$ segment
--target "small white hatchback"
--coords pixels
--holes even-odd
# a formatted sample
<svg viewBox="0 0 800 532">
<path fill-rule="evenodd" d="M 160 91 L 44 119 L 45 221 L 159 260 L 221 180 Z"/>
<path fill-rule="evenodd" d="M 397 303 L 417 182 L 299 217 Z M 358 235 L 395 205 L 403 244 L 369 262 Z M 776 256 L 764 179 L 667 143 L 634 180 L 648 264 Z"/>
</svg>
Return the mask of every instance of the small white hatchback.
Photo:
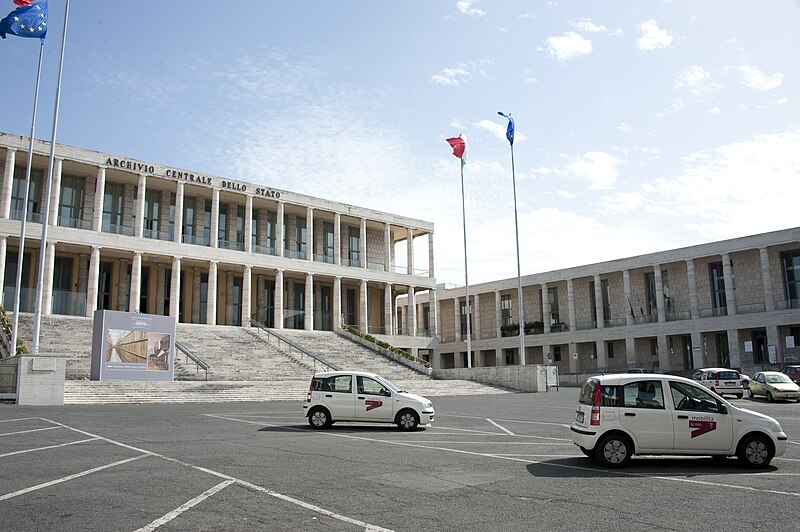
<svg viewBox="0 0 800 532">
<path fill-rule="evenodd" d="M 571 425 L 572 440 L 584 454 L 611 468 L 625 467 L 633 455 L 701 455 L 719 457 L 736 456 L 745 465 L 752 468 L 765 468 L 774 457 L 783 455 L 787 445 L 787 437 L 778 422 L 769 416 L 735 406 L 692 380 L 677 376 L 658 374 L 617 374 L 589 377 L 581 387 L 575 421 Z"/>
<path fill-rule="evenodd" d="M 395 423 L 402 430 L 412 430 L 421 425 L 430 425 L 434 420 L 434 409 L 431 401 L 423 397 L 409 393 L 382 377 L 372 373 L 353 371 L 335 371 L 315 374 L 312 378 L 306 402 L 303 407 L 310 426 L 317 429 L 327 428 L 337 421 Z"/>
</svg>

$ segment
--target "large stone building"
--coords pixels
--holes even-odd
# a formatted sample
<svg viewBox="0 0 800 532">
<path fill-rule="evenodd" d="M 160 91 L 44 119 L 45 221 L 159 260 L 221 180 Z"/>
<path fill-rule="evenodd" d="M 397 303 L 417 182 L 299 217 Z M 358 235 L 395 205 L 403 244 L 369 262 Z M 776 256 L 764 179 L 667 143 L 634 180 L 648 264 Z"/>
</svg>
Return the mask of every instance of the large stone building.
<svg viewBox="0 0 800 532">
<path fill-rule="evenodd" d="M 42 294 L 41 314 L 92 316 L 97 308 L 174 316 L 186 323 L 248 326 L 250 317 L 270 327 L 329 330 L 348 324 L 388 338 L 394 345 L 413 350 L 430 345 L 430 337 L 402 334 L 417 317 L 405 315 L 408 322 L 398 323 L 395 304 L 398 295 L 434 289 L 433 223 L 263 186 L 88 150 L 57 144 L 49 200 L 46 176 L 49 163 L 50 144 L 34 142 L 19 306 L 20 312 L 33 312 L 37 292 Z M 0 132 L 0 281 L 5 309 L 14 308 L 29 139 Z M 44 221 L 48 224 L 41 290 L 37 289 L 42 231 Z M 428 256 L 414 257 L 414 240 L 427 238 Z"/>
<path fill-rule="evenodd" d="M 520 357 L 518 285 L 517 277 L 470 286 L 472 360 L 467 359 L 466 289 L 461 287 L 435 291 L 440 343 L 434 353 L 433 367 L 452 368 L 551 363 L 559 366 L 560 373 L 584 373 L 642 368 L 669 371 L 715 366 L 741 368 L 744 372 L 798 360 L 800 345 L 800 227 L 522 277 L 524 309 L 525 357 Z M 400 302 L 399 313 L 405 312 L 405 302 Z"/>
</svg>

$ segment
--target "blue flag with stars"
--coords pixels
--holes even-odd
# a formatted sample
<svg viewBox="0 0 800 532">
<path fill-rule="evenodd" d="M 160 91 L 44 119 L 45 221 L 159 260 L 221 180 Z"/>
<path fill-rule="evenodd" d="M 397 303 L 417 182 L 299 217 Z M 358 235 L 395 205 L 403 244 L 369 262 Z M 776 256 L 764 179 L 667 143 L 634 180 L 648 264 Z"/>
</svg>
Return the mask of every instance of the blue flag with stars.
<svg viewBox="0 0 800 532">
<path fill-rule="evenodd" d="M 45 38 L 47 30 L 47 22 L 48 8 L 46 0 L 41 0 L 30 4 L 19 7 L 12 12 L 0 21 L 0 37 L 6 39 L 6 34 L 10 34 L 28 38 L 39 38 L 43 43 Z"/>
<path fill-rule="evenodd" d="M 498 115 L 502 116 L 508 119 L 508 124 L 507 129 L 506 136 L 511 145 L 513 146 L 515 129 L 514 121 L 510 113 L 506 114 L 502 112 L 498 112 Z"/>
</svg>

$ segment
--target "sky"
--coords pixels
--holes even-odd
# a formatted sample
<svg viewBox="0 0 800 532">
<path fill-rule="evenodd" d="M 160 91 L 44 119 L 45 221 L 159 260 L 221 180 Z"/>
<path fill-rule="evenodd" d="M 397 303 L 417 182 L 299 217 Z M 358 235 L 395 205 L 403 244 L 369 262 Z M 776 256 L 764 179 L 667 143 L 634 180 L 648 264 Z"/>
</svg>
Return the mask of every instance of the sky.
<svg viewBox="0 0 800 532">
<path fill-rule="evenodd" d="M 465 232 L 468 281 L 473 284 L 517 277 L 516 205 L 521 274 L 526 275 L 800 226 L 800 31 L 800 0 L 616 0 L 612 1 L 430 0 L 384 1 L 351 0 L 211 2 L 206 0 L 78 0 L 70 3 L 56 142 L 398 214 L 434 223 L 435 275 L 438 283 L 465 284 Z M 11 36 L 0 42 L 1 100 L 0 131 L 27 136 L 30 132 L 39 41 Z M 51 0 L 35 137 L 50 141 L 64 16 L 64 0 Z M 468 141 L 462 202 L 460 164 L 445 139 L 462 134 Z M 415 242 L 416 269 L 427 269 L 427 237 Z M 507 122 L 497 111 L 510 112 L 517 126 L 513 152 L 505 136 Z M 12 0 L 0 0 L 0 17 L 14 9 Z M 399 265 L 407 257 L 402 245 L 397 254 Z"/>
</svg>

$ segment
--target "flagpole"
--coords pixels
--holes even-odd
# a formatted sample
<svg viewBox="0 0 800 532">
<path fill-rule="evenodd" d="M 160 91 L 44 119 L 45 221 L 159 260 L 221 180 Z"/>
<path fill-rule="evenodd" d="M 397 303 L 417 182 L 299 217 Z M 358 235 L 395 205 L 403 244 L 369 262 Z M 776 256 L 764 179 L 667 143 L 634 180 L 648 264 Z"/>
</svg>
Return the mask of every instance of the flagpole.
<svg viewBox="0 0 800 532">
<path fill-rule="evenodd" d="M 39 347 L 39 337 L 41 320 L 43 280 L 46 260 L 47 234 L 49 219 L 49 205 L 54 164 L 61 86 L 69 9 L 69 0 L 65 0 L 65 14 L 60 56 L 55 104 L 51 143 L 50 149 L 46 191 L 44 201 L 44 210 L 39 260 L 39 268 L 37 280 L 37 290 L 35 310 L 33 338 L 33 356 L 38 355 Z"/>
<path fill-rule="evenodd" d="M 518 297 L 519 315 L 520 365 L 526 365 L 525 340 L 525 333 L 524 328 L 525 322 L 524 313 L 523 292 L 521 278 L 519 235 L 516 190 L 515 172 L 513 142 L 511 148 L 512 175 L 512 179 L 514 195 L 514 212 L 515 222 L 516 244 L 516 253 L 518 276 Z"/>
<path fill-rule="evenodd" d="M 464 182 L 464 175 L 463 170 L 464 164 L 462 158 L 461 163 L 461 180 L 462 202 L 462 215 L 464 242 L 464 254 L 465 274 L 466 296 L 467 348 L 467 367 L 472 369 L 471 352 L 471 312 L 468 275 L 466 228 Z"/>
<path fill-rule="evenodd" d="M 11 344 L 9 352 L 9 356 L 16 356 L 16 347 L 18 335 L 18 327 L 20 308 L 20 299 L 26 229 L 28 209 L 28 198 L 32 166 L 33 148 L 40 82 L 43 59 L 43 53 L 44 41 L 41 41 L 39 55 L 32 117 L 26 171 L 26 178 L 23 196 L 23 203 L 18 254 L 13 312 L 14 312 L 12 330 Z"/>
</svg>

